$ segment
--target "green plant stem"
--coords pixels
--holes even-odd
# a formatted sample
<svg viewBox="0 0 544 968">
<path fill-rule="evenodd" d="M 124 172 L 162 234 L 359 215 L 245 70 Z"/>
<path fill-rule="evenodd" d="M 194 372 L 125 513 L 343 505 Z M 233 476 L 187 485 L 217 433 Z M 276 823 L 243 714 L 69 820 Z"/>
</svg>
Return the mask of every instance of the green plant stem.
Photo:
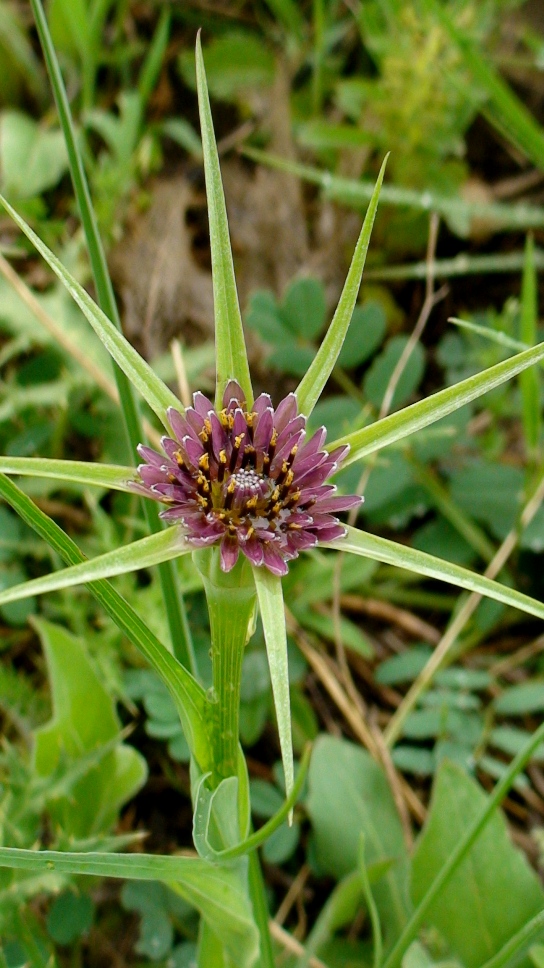
<svg viewBox="0 0 544 968">
<path fill-rule="evenodd" d="M 417 934 L 430 908 L 465 858 L 520 773 L 541 741 L 544 737 L 544 723 L 535 732 L 529 741 L 512 762 L 503 777 L 496 785 L 492 794 L 479 814 L 473 822 L 432 883 L 390 953 L 384 962 L 382 968 L 398 968 L 405 953 Z"/>
<path fill-rule="evenodd" d="M 70 107 L 41 0 L 30 0 L 66 143 L 72 180 L 87 244 L 99 305 L 121 332 L 122 328 L 115 298 L 81 155 L 77 144 Z M 180 593 L 174 562 L 167 562 L 158 566 L 159 575 L 174 654 L 194 675 L 198 675 L 190 630 L 182 597 Z M 120 399 L 131 458 L 135 455 L 138 444 L 144 440 L 135 394 L 127 378 L 114 362 L 114 371 Z M 144 500 L 143 513 L 149 530 L 156 533 L 162 526 L 154 509 Z"/>
<path fill-rule="evenodd" d="M 256 594 L 250 565 L 241 556 L 236 566 L 226 575 L 221 569 L 219 548 L 214 547 L 194 553 L 193 559 L 203 578 L 210 620 L 214 716 L 212 734 L 213 760 L 213 772 L 212 783 L 216 785 L 227 777 L 238 775 L 239 740 L 239 712 L 242 664 L 244 649 L 250 633 L 255 611 Z"/>
</svg>

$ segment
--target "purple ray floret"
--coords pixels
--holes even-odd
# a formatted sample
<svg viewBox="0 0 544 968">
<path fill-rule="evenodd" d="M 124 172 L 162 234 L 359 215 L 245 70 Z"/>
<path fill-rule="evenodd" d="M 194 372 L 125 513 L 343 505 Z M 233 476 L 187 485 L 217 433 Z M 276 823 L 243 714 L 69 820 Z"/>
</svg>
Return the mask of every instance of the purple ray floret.
<svg viewBox="0 0 544 968">
<path fill-rule="evenodd" d="M 335 516 L 356 506 L 363 500 L 356 496 L 335 496 L 336 488 L 327 482 L 348 452 L 349 447 L 341 447 L 330 453 L 322 449 L 325 439 L 325 429 L 321 427 L 306 443 L 306 418 L 298 413 L 296 397 L 290 393 L 274 411 L 269 395 L 261 394 L 249 409 L 239 384 L 231 380 L 225 390 L 222 409 L 219 413 L 202 393 L 194 394 L 194 406 L 186 409 L 184 416 L 172 408 L 167 412 L 174 438 L 162 437 L 163 455 L 141 445 L 137 450 L 144 461 L 138 468 L 140 480 L 135 486 L 138 491 L 169 506 L 160 513 L 165 520 L 182 525 L 186 540 L 197 549 L 219 543 L 222 569 L 228 573 L 236 564 L 240 551 L 255 565 L 266 567 L 279 577 L 287 572 L 287 562 L 321 541 L 329 541 L 345 536 L 345 529 Z"/>
</svg>

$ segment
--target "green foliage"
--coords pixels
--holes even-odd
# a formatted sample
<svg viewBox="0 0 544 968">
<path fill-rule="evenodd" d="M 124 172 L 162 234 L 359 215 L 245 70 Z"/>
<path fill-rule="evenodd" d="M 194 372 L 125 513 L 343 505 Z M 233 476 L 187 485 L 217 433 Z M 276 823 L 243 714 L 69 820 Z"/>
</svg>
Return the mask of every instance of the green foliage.
<svg viewBox="0 0 544 968">
<path fill-rule="evenodd" d="M 80 756 L 99 749 L 119 735 L 120 727 L 113 702 L 94 671 L 82 643 L 59 626 L 40 620 L 35 620 L 45 653 L 52 695 L 53 715 L 49 723 L 34 733 L 34 769 L 39 777 L 52 776 L 61 764 L 66 768 Z M 74 784 L 66 795 L 54 798 L 50 804 L 51 814 L 66 832 L 80 838 L 108 831 L 114 823 L 121 808 L 145 782 L 147 772 L 144 760 L 133 748 L 119 742 L 114 749 L 106 752 L 95 768 L 90 770 Z"/>
<path fill-rule="evenodd" d="M 510 842 L 503 817 L 496 813 L 464 862 L 460 866 L 427 914 L 428 922 L 437 927 L 467 968 L 474 968 L 485 963 L 533 915 L 540 911 L 544 904 L 544 893 L 536 877 L 521 854 Z M 485 798 L 480 788 L 453 764 L 444 764 L 437 775 L 429 818 L 417 846 L 412 869 L 412 896 L 417 904 L 471 820 L 477 815 Z"/>
</svg>

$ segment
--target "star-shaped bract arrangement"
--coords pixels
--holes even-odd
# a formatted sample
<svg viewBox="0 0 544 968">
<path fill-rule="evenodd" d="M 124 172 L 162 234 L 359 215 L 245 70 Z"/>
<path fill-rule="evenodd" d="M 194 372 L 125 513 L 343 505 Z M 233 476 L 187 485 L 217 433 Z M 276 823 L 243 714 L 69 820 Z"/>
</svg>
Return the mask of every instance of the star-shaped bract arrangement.
<svg viewBox="0 0 544 968">
<path fill-rule="evenodd" d="M 138 467 L 141 483 L 135 487 L 147 496 L 170 506 L 160 514 L 163 519 L 181 524 L 186 542 L 197 548 L 220 543 L 221 570 L 228 572 L 234 567 L 241 551 L 256 567 L 263 565 L 276 576 L 287 574 L 287 562 L 317 543 L 343 537 L 346 531 L 335 515 L 361 504 L 361 497 L 336 495 L 336 486 L 326 482 L 349 451 L 349 446 L 338 447 L 330 453 L 323 449 L 327 431 L 322 427 L 307 441 L 306 418 L 298 412 L 296 395 L 290 394 L 274 409 L 269 395 L 262 393 L 249 408 L 243 392 L 237 381 L 230 381 L 224 391 L 222 408 L 218 413 L 209 399 L 199 392 L 194 395 L 194 406 L 186 409 L 184 416 L 171 407 L 167 412 L 174 438 L 162 437 L 163 454 L 145 446 L 139 446 L 139 454 L 146 462 Z"/>
</svg>

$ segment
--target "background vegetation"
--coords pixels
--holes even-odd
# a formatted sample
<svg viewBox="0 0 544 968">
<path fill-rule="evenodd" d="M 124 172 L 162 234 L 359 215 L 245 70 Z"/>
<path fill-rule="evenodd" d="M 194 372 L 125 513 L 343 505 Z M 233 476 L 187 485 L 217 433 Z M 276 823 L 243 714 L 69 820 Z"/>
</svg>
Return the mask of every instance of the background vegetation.
<svg viewBox="0 0 544 968">
<path fill-rule="evenodd" d="M 280 399 L 306 371 L 338 297 L 364 211 L 385 153 L 391 154 L 358 307 L 329 390 L 312 415 L 312 426 L 327 425 L 330 440 L 540 341 L 538 271 L 544 260 L 544 26 L 540 4 L 495 0 L 363 0 L 169 3 L 149 0 L 51 0 L 47 13 L 69 93 L 126 333 L 187 403 L 193 390 L 213 387 L 213 307 L 193 50 L 201 26 L 238 277 L 256 385 Z M 412 859 L 411 894 L 416 902 L 492 786 L 535 728 L 544 710 L 544 639 L 539 624 L 511 609 L 380 564 L 315 553 L 293 564 L 285 586 L 289 611 L 291 696 L 296 752 L 316 740 L 307 788 L 292 827 L 282 826 L 262 849 L 280 964 L 309 963 L 342 966 L 371 964 L 371 923 L 355 881 L 361 828 L 385 943 L 396 935 L 408 905 L 408 850 L 427 816 Z M 0 607 L 0 706 L 4 736 L 0 759 L 0 835 L 4 846 L 104 849 L 126 846 L 167 853 L 191 844 L 188 750 L 169 694 L 85 588 Z M 343 486 L 366 494 L 361 526 L 501 579 L 541 600 L 544 593 L 542 370 L 532 369 L 412 439 L 342 473 Z M 0 221 L 0 452 L 7 455 L 63 457 L 134 464 L 125 448 L 108 357 L 86 328 L 68 296 L 2 214 Z M 0 882 L 0 935 L 6 965 L 191 965 L 198 920 L 192 909 L 161 884 L 99 882 L 53 874 L 17 879 L 2 871 Z M 544 904 L 537 875 L 544 850 L 544 748 L 539 748 L 504 805 L 510 836 L 500 815 L 431 913 L 427 927 L 404 960 L 407 968 L 436 964 L 481 965 Z M 81 281 L 89 284 L 90 270 L 68 173 L 68 162 L 29 7 L 0 2 L 0 188 Z M 21 486 L 94 557 L 143 534 L 134 498 L 28 479 Z M 266 656 L 257 635 L 245 657 L 242 720 L 256 826 L 275 812 L 284 798 Z M 58 566 L 55 555 L 3 504 L 0 508 L 0 585 L 6 587 Z M 118 589 L 161 637 L 168 638 L 157 577 L 147 571 L 115 580 Z M 209 680 L 207 617 L 200 581 L 183 559 L 179 568 L 199 670 Z M 525 964 L 543 968 L 544 946 L 536 941 Z"/>
</svg>

